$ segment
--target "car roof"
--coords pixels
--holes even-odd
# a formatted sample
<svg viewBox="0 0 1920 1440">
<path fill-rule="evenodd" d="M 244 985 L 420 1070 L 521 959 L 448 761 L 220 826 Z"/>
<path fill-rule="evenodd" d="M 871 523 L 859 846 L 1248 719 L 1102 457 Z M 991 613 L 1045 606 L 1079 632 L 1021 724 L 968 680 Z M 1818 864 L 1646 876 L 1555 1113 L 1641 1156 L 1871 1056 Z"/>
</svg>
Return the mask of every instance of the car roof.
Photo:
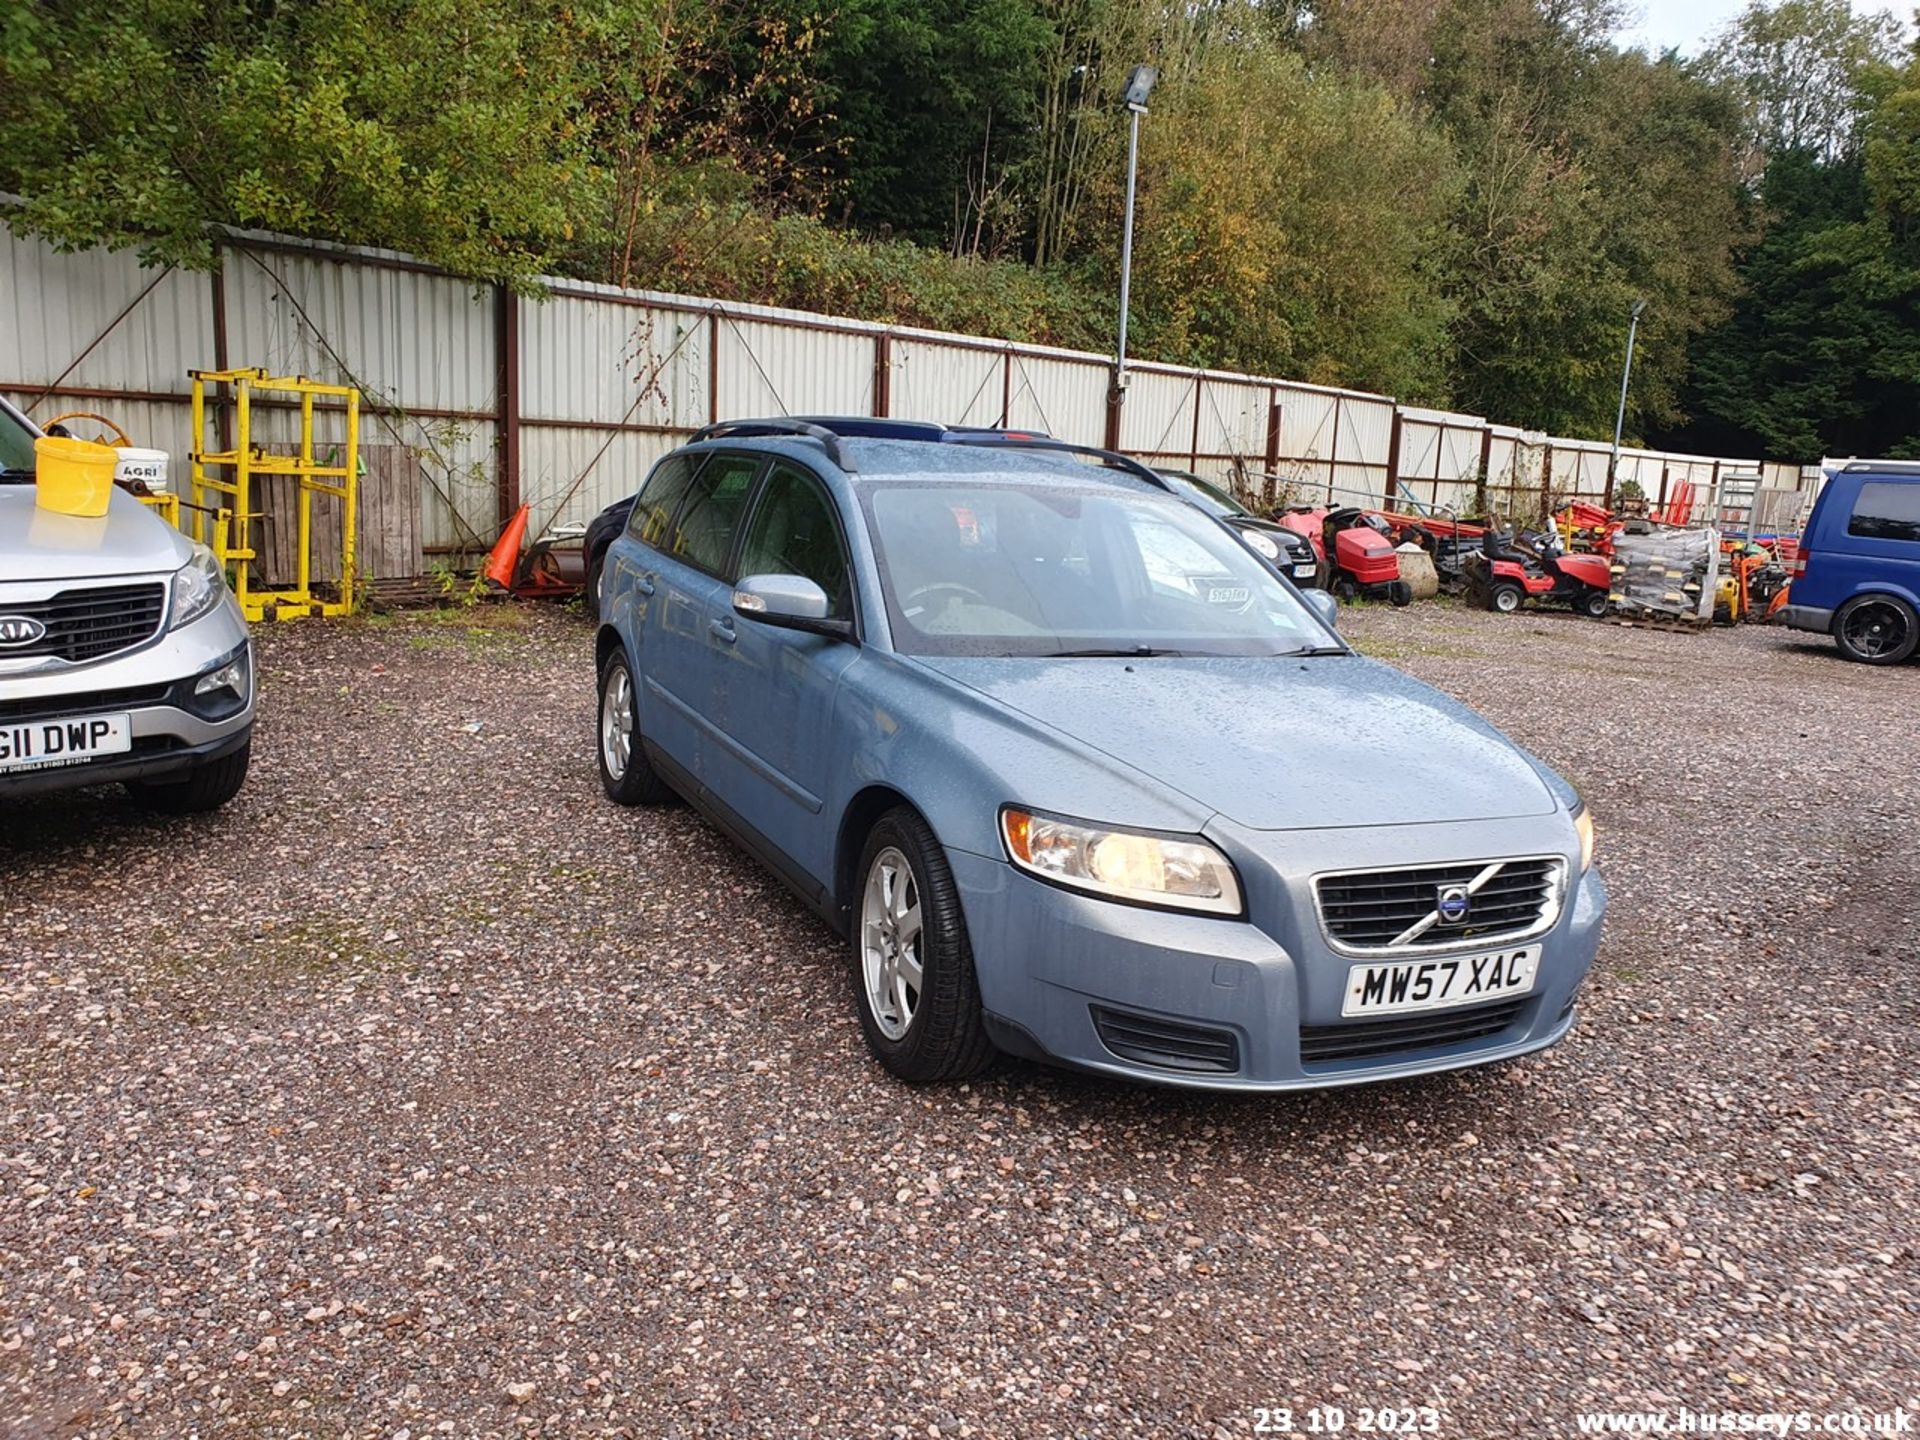
<svg viewBox="0 0 1920 1440">
<path fill-rule="evenodd" d="M 1167 496 L 1170 487 L 1140 462 L 1116 453 L 1060 441 L 1041 433 L 868 417 L 780 417 L 776 419 L 723 422 L 698 432 L 688 446 L 700 449 L 724 447 L 782 454 L 817 466 L 823 457 L 858 485 L 882 478 L 893 481 L 915 478 L 1026 481 L 1053 478 L 1065 483 L 1114 487 Z"/>
</svg>

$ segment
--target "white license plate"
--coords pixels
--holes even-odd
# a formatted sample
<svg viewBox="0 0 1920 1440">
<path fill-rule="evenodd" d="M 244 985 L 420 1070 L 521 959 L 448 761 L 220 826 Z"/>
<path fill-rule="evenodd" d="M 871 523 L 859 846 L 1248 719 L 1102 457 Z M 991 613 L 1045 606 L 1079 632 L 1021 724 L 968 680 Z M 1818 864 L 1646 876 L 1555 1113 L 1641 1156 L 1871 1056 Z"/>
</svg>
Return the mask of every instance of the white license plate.
<svg viewBox="0 0 1920 1440">
<path fill-rule="evenodd" d="M 123 713 L 45 720 L 10 725 L 0 724 L 0 772 L 80 763 L 103 756 L 130 752 L 132 745 L 130 715 Z"/>
<path fill-rule="evenodd" d="M 1297 578 L 1312 578 L 1317 572 L 1317 562 L 1311 561 L 1301 561 L 1293 563 L 1292 574 Z"/>
<path fill-rule="evenodd" d="M 1351 966 L 1341 1012 L 1344 1017 L 1392 1014 L 1446 1008 L 1508 998 L 1533 990 L 1541 948 L 1537 944 L 1481 954 Z"/>
</svg>

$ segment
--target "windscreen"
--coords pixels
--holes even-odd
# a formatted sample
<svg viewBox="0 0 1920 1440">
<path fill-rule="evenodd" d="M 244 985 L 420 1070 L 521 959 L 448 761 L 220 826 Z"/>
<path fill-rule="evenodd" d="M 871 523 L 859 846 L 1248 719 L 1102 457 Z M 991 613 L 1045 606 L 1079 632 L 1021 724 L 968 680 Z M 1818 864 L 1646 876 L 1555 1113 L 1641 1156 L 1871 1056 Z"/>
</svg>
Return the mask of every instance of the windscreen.
<svg viewBox="0 0 1920 1440">
<path fill-rule="evenodd" d="M 1027 656 L 1090 654 L 1279 655 L 1335 647 L 1337 640 L 1292 592 L 1220 525 L 1173 497 L 1047 479 L 1030 484 L 981 477 L 978 481 L 919 481 L 867 487 L 863 496 L 897 649 L 909 654 Z"/>
</svg>

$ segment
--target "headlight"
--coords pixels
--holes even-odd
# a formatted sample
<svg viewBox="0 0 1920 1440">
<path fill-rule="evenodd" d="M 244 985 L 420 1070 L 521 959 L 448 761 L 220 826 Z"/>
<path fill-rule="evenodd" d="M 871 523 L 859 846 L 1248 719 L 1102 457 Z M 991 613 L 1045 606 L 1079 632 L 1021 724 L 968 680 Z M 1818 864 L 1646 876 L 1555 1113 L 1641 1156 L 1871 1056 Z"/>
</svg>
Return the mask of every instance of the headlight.
<svg viewBox="0 0 1920 1440">
<path fill-rule="evenodd" d="M 1255 531 L 1243 532 L 1246 543 L 1257 553 L 1269 560 L 1279 560 L 1281 552 L 1278 544 L 1268 535 Z"/>
<path fill-rule="evenodd" d="M 194 557 L 173 576 L 171 628 L 178 628 L 194 621 L 211 609 L 226 591 L 225 575 L 211 550 L 203 546 L 196 546 Z"/>
<path fill-rule="evenodd" d="M 1008 807 L 1001 814 L 1003 837 L 1010 858 L 1020 869 L 1063 885 L 1112 898 L 1141 904 L 1231 915 L 1242 913 L 1241 893 L 1231 864 L 1219 850 L 1199 837 L 1175 838 L 1140 832 L 1102 828 Z"/>
<path fill-rule="evenodd" d="M 1591 815 L 1582 802 L 1574 811 L 1574 823 L 1579 842 L 1579 862 L 1580 872 L 1584 874 L 1591 866 L 1595 843 L 1595 833 Z"/>
</svg>

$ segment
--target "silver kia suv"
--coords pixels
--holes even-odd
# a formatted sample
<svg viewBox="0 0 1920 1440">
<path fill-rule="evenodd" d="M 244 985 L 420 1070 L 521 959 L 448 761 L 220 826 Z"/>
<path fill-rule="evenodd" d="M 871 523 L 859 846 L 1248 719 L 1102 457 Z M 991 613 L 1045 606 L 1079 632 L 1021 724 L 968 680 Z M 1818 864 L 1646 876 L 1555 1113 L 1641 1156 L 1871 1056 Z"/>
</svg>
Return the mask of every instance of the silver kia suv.
<svg viewBox="0 0 1920 1440">
<path fill-rule="evenodd" d="M 42 432 L 18 410 L 0 398 L 0 801 L 31 792 L 118 782 L 149 807 L 176 813 L 213 810 L 238 793 L 247 772 L 254 715 L 254 668 L 245 620 L 211 551 L 179 533 L 130 494 L 115 488 L 106 515 L 93 519 L 57 513 L 36 506 L 34 439 Z"/>
</svg>

